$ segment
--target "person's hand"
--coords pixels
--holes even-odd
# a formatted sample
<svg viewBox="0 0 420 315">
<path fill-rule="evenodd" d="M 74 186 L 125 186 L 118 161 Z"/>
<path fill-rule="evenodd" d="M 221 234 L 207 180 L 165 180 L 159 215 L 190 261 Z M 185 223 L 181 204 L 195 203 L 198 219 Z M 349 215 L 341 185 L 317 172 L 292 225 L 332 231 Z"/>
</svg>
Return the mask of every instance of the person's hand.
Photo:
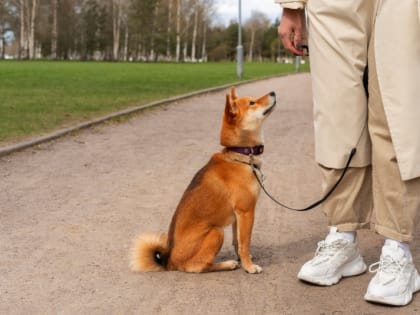
<svg viewBox="0 0 420 315">
<path fill-rule="evenodd" d="M 280 37 L 285 48 L 293 53 L 297 55 L 303 55 L 302 45 L 304 42 L 304 37 L 306 33 L 306 29 L 305 16 L 304 10 L 298 9 L 290 9 L 284 8 L 282 17 L 281 22 L 278 28 L 278 33 Z"/>
</svg>

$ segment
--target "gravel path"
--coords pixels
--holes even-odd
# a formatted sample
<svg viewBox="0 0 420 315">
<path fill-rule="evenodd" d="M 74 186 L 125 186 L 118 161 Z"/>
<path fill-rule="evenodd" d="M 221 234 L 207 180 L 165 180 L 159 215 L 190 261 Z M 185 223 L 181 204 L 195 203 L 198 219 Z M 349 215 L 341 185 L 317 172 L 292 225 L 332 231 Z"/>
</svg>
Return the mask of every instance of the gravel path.
<svg viewBox="0 0 420 315">
<path fill-rule="evenodd" d="M 224 90 L 194 97 L 136 115 L 119 123 L 105 123 L 60 139 L 0 158 L 0 314 L 397 314 L 411 314 L 420 312 L 420 296 L 405 308 L 394 308 L 366 303 L 363 296 L 371 275 L 367 273 L 359 277 L 346 279 L 332 287 L 318 287 L 298 282 L 296 275 L 301 265 L 312 256 L 318 242 L 327 232 L 325 218 L 319 209 L 304 213 L 297 213 L 277 207 L 262 194 L 257 207 L 252 243 L 253 260 L 264 268 L 263 274 L 249 275 L 241 269 L 230 272 L 195 274 L 172 272 L 137 274 L 128 269 L 128 251 L 132 238 L 142 231 L 166 231 L 182 193 L 197 170 L 206 163 L 212 153 L 219 150 L 219 131 L 224 104 Z M 265 124 L 266 148 L 263 167 L 267 188 L 284 202 L 297 207 L 306 205 L 320 196 L 320 175 L 313 159 L 313 136 L 310 79 L 308 73 L 260 81 L 240 86 L 237 91 L 239 95 L 259 96 L 273 90 L 278 94 L 278 107 Z M 361 250 L 368 264 L 376 262 L 383 239 L 368 230 L 360 234 Z M 235 258 L 231 245 L 231 230 L 227 229 L 220 258 Z M 416 241 L 413 248 L 415 261 L 420 261 L 420 249 Z"/>
</svg>

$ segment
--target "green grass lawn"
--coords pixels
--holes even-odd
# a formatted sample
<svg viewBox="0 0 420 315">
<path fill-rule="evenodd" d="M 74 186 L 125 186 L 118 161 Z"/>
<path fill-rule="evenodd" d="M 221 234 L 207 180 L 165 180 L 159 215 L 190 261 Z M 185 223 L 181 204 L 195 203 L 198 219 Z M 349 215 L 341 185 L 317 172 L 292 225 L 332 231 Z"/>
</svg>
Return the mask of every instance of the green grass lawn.
<svg viewBox="0 0 420 315">
<path fill-rule="evenodd" d="M 0 145 L 49 132 L 55 129 L 78 123 L 115 111 L 192 91 L 229 83 L 238 82 L 235 63 L 172 64 L 168 63 L 113 63 L 91 62 L 56 62 L 40 61 L 34 62 L 0 61 Z M 253 63 L 244 65 L 244 80 L 284 73 L 294 72 L 294 65 L 288 65 L 272 63 Z"/>
</svg>

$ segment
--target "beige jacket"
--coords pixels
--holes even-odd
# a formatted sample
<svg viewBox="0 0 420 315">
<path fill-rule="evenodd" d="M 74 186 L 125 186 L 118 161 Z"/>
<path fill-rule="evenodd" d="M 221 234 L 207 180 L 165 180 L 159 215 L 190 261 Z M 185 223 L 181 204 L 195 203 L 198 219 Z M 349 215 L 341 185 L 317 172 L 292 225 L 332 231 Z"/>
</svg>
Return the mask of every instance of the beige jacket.
<svg viewBox="0 0 420 315">
<path fill-rule="evenodd" d="M 303 9 L 308 0 L 295 1 L 291 0 L 274 0 L 275 3 L 279 3 L 282 7 L 286 8 L 295 9 Z"/>
<path fill-rule="evenodd" d="M 405 0 L 397 5 L 409 6 L 410 17 L 393 12 L 397 4 L 392 0 L 380 0 L 375 29 L 375 53 L 380 90 L 387 119 L 396 153 L 402 179 L 407 180 L 420 177 L 420 0 Z M 316 160 L 325 167 L 342 168 L 354 140 L 346 142 L 343 138 L 358 139 L 361 131 L 356 122 L 357 117 L 362 117 L 366 113 L 358 112 L 358 108 L 352 108 L 347 111 L 348 122 L 344 121 L 339 130 L 327 130 L 317 120 L 317 114 L 315 118 Z M 369 143 L 368 135 L 365 131 L 361 141 L 365 149 L 358 150 L 353 166 L 367 166 L 370 162 L 370 151 L 367 147 Z M 311 8 L 312 0 L 293 1 L 289 0 L 274 0 L 286 8 L 303 8 L 307 3 L 310 14 Z M 331 111 L 322 115 L 333 120 L 338 120 Z M 322 97 L 318 99 L 316 111 L 322 111 Z M 340 64 L 324 63 L 323 70 L 327 67 L 340 67 Z M 347 96 L 358 104 L 359 100 L 354 95 L 349 92 Z M 350 86 L 355 82 L 338 82 Z M 309 20 L 309 38 L 311 30 L 311 20 Z M 355 60 L 355 62 L 364 62 L 364 60 Z M 331 97 L 327 93 L 324 98 Z M 334 29 L 334 26 L 329 25 L 330 29 Z M 366 101 L 360 99 L 360 104 Z M 327 61 L 328 56 L 324 56 Z"/>
</svg>

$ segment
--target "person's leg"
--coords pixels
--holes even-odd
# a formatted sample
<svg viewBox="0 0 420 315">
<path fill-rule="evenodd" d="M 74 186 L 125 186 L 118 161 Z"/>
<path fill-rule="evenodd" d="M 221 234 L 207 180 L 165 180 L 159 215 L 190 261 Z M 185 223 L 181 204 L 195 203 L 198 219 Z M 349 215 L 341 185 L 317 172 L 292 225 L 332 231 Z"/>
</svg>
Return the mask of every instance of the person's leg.
<svg viewBox="0 0 420 315">
<path fill-rule="evenodd" d="M 367 54 L 372 26 L 372 19 L 376 1 L 323 1 L 313 0 L 308 3 L 309 23 L 309 40 L 311 64 L 311 70 L 314 104 L 316 158 L 321 167 L 323 178 L 322 188 L 324 195 L 336 183 L 352 148 L 357 146 L 357 152 L 347 173 L 333 194 L 323 203 L 322 208 L 327 217 L 329 226 L 335 226 L 340 231 L 356 231 L 357 229 L 369 227 L 369 223 L 372 209 L 371 173 L 370 162 L 370 142 L 366 126 L 367 120 L 367 101 L 363 78 L 367 62 Z"/>
<path fill-rule="evenodd" d="M 372 159 L 373 181 L 374 203 L 376 218 L 375 230 L 380 234 L 388 238 L 403 242 L 411 242 L 413 238 L 414 229 L 420 218 L 420 178 L 402 181 L 397 159 L 382 100 L 377 74 L 375 57 L 374 44 L 372 43 L 369 49 L 369 112 L 368 127 L 372 144 Z M 404 71 L 402 68 L 397 71 Z"/>
<path fill-rule="evenodd" d="M 372 195 L 372 187 L 371 166 L 365 167 L 352 167 L 348 169 L 346 174 L 332 195 L 326 200 L 322 206 L 323 211 L 326 215 L 329 226 L 336 226 L 339 232 L 354 231 L 364 228 L 368 228 L 370 225 L 371 215 L 373 206 Z M 323 191 L 326 192 L 335 184 L 341 175 L 343 170 L 332 169 L 326 168 L 321 166 L 321 172 L 323 176 Z"/>
<path fill-rule="evenodd" d="M 308 5 L 309 21 L 309 42 L 314 104 L 316 159 L 322 167 L 324 193 L 336 183 L 352 148 L 357 146 L 357 152 L 351 167 L 336 190 L 323 205 L 330 227 L 330 232 L 324 241 L 319 242 L 315 256 L 302 266 L 297 278 L 316 284 L 329 285 L 337 283 L 342 277 L 358 275 L 367 269 L 359 252 L 357 241 L 337 231 L 347 232 L 368 226 L 372 207 L 371 194 L 370 143 L 366 126 L 367 118 L 367 101 L 363 81 L 363 76 L 367 62 L 367 51 L 372 20 L 376 1 L 325 1 L 311 0 Z"/>
<path fill-rule="evenodd" d="M 309 43 L 314 113 L 315 157 L 317 162 L 327 168 L 340 169 L 344 168 L 351 149 L 357 145 L 357 152 L 351 164 L 352 167 L 364 167 L 370 165 L 371 160 L 370 143 L 368 131 L 365 127 L 367 122 L 367 99 L 363 79 L 367 63 L 367 56 L 368 44 L 372 26 L 372 18 L 376 1 L 366 1 L 360 0 L 346 1 L 324 0 L 310 0 L 308 4 L 308 19 Z"/>
<path fill-rule="evenodd" d="M 413 238 L 414 229 L 419 221 L 420 209 L 420 178 L 404 181 L 401 178 L 395 151 L 393 145 L 392 140 L 382 102 L 375 70 L 374 61 L 372 52 L 370 60 L 370 79 L 369 83 L 370 89 L 369 120 L 369 128 L 372 144 L 372 159 L 373 181 L 374 203 L 376 218 L 375 229 L 378 233 L 388 238 L 404 242 L 411 242 Z"/>
<path fill-rule="evenodd" d="M 377 232 L 387 238 L 379 262 L 372 266 L 378 266 L 376 275 L 370 282 L 365 298 L 365 300 L 395 305 L 404 305 L 410 302 L 412 298 L 412 294 L 420 289 L 420 278 L 414 266 L 408 244 L 413 238 L 414 228 L 419 220 L 420 208 L 420 178 L 404 181 L 401 178 L 396 155 L 383 104 L 377 73 L 374 39 L 373 37 L 369 49 L 368 59 L 369 69 L 369 117 L 368 124 L 372 145 L 372 159 L 374 202 L 376 217 L 375 228 Z M 409 18 L 409 12 L 395 12 L 393 7 L 393 13 Z"/>
</svg>

